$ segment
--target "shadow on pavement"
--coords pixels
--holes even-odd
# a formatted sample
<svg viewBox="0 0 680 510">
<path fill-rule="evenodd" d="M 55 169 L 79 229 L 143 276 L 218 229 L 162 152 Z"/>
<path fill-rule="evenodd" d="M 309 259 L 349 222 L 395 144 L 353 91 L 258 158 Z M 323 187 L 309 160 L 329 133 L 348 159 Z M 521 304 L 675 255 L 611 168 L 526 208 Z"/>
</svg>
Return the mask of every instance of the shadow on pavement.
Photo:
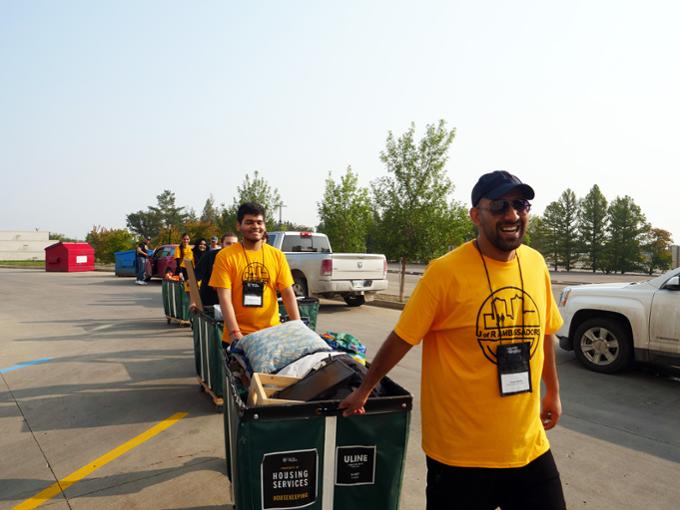
<svg viewBox="0 0 680 510">
<path fill-rule="evenodd" d="M 192 339 L 191 329 L 187 326 L 180 326 L 175 323 L 168 324 L 163 314 L 157 319 L 134 320 L 116 319 L 92 319 L 32 321 L 22 321 L 18 324 L 68 324 L 83 329 L 82 333 L 57 336 L 24 337 L 11 340 L 16 342 L 31 341 L 47 342 L 89 340 L 95 341 L 111 339 L 120 340 L 120 333 L 134 332 L 134 338 L 143 338 L 164 337 L 169 334 L 173 334 L 178 331 L 186 334 L 187 338 Z"/>
<path fill-rule="evenodd" d="M 11 390 L 19 404 L 33 432 L 70 429 L 92 428 L 125 424 L 154 422 L 180 411 L 188 411 L 191 417 L 214 414 L 215 410 L 213 403 L 206 395 L 200 395 L 200 386 L 196 379 L 192 346 L 185 349 L 163 350 L 135 350 L 55 358 L 44 364 L 30 368 L 33 372 L 13 372 L 17 382 L 10 385 L 19 387 Z M 15 416 L 15 405 L 8 391 L 1 391 L 0 396 L 0 418 Z M 63 372 L 75 373 L 83 380 L 91 374 L 92 379 L 103 378 L 114 382 L 69 384 L 61 382 L 69 378 Z M 35 387 L 26 387 L 31 378 L 48 383 Z M 22 430 L 29 431 L 23 421 Z M 44 372 L 35 376 L 37 370 Z M 50 384 L 54 379 L 60 382 Z"/>
<path fill-rule="evenodd" d="M 144 489 L 160 483 L 166 482 L 192 472 L 211 471 L 224 475 L 225 493 L 228 493 L 228 480 L 226 476 L 226 463 L 224 459 L 216 457 L 197 457 L 186 462 L 182 465 L 173 467 L 130 472 L 100 477 L 95 476 L 87 477 L 63 491 L 69 501 L 82 497 L 107 497 L 132 494 L 138 493 Z M 13 500 L 30 498 L 40 491 L 52 485 L 55 480 L 23 479 L 0 479 L 0 500 Z M 63 498 L 60 494 L 57 498 Z"/>
</svg>

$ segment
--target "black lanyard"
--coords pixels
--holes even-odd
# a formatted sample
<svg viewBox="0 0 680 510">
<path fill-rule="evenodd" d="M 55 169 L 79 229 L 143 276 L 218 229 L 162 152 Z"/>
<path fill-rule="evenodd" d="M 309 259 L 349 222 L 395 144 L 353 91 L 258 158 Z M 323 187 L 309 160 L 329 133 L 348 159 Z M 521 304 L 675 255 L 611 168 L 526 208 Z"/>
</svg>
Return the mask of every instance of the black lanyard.
<svg viewBox="0 0 680 510">
<path fill-rule="evenodd" d="M 521 285 L 521 317 L 522 337 L 524 334 L 525 327 L 524 316 L 524 285 L 521 264 L 517 250 L 515 250 L 515 256 L 518 266 Z M 494 292 L 492 286 L 487 266 L 485 262 L 485 258 L 480 249 L 477 240 L 475 240 L 474 244 L 481 258 L 485 272 L 486 277 L 490 294 L 491 297 Z M 500 323 L 498 320 L 498 312 L 492 298 L 491 304 L 494 314 L 495 314 L 499 340 L 502 344 L 501 328 Z"/>
</svg>

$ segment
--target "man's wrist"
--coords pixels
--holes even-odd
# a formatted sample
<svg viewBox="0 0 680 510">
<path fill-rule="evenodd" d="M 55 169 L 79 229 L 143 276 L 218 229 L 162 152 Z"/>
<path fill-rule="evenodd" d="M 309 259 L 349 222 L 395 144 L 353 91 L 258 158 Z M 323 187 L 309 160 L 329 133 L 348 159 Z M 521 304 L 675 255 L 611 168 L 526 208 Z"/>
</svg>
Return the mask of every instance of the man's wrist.
<svg viewBox="0 0 680 510">
<path fill-rule="evenodd" d="M 373 390 L 375 385 L 373 385 L 367 384 L 367 383 L 365 378 L 357 389 L 358 394 L 360 395 L 366 399 L 369 397 Z"/>
</svg>

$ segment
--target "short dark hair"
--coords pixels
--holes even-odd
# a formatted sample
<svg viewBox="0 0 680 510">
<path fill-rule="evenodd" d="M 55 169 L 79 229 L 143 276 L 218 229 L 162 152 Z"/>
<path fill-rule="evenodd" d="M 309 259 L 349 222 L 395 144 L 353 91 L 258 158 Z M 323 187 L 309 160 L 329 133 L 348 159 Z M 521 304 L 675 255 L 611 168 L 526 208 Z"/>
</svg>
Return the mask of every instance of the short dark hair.
<svg viewBox="0 0 680 510">
<path fill-rule="evenodd" d="M 222 236 L 220 241 L 223 242 L 224 242 L 225 238 L 230 237 L 238 237 L 232 232 L 227 232 Z"/>
<path fill-rule="evenodd" d="M 240 224 L 246 214 L 255 216 L 260 215 L 265 219 L 265 210 L 263 206 L 257 203 L 253 202 L 247 202 L 240 205 L 237 211 L 237 222 Z"/>
</svg>

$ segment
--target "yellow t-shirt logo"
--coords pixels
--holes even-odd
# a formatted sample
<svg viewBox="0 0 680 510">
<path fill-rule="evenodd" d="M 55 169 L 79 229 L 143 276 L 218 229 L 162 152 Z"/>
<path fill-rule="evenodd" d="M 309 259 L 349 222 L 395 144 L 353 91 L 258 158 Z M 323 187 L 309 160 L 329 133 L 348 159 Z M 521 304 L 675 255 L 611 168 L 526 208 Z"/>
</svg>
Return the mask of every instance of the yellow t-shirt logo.
<svg viewBox="0 0 680 510">
<path fill-rule="evenodd" d="M 476 334 L 479 345 L 485 357 L 493 363 L 497 363 L 496 350 L 499 343 L 506 343 L 529 342 L 531 346 L 530 352 L 532 357 L 537 347 L 541 332 L 540 319 L 536 304 L 529 294 L 516 287 L 505 287 L 495 291 L 484 301 L 477 314 L 476 329 Z"/>
</svg>

